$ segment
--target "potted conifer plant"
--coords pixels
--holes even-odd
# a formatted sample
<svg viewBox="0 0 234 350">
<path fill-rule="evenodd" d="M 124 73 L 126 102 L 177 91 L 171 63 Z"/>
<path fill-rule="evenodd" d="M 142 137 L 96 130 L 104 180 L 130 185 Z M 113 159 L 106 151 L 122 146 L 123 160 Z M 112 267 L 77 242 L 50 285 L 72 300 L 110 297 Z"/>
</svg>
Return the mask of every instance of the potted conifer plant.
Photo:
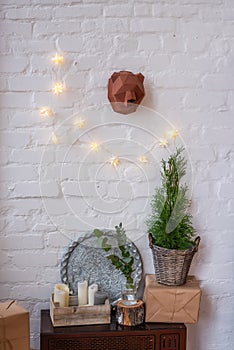
<svg viewBox="0 0 234 350">
<path fill-rule="evenodd" d="M 187 196 L 188 186 L 180 182 L 186 173 L 186 161 L 182 154 L 184 148 L 180 146 L 166 161 L 162 159 L 161 179 L 162 183 L 161 187 L 157 187 L 151 204 L 152 212 L 147 221 L 150 245 L 152 252 L 155 272 L 157 282 L 168 285 L 181 285 L 185 283 L 190 266 L 194 255 L 198 248 L 200 237 L 194 238 L 195 234 L 195 230 L 192 224 L 192 216 L 188 213 L 188 209 L 190 202 Z"/>
</svg>

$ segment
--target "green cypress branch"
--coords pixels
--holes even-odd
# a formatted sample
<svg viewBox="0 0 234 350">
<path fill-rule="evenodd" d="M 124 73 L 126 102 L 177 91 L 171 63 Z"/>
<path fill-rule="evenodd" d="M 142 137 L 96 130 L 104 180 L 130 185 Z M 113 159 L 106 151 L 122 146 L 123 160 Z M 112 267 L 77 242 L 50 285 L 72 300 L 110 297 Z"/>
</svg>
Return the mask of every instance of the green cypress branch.
<svg viewBox="0 0 234 350">
<path fill-rule="evenodd" d="M 171 155 L 167 161 L 162 160 L 162 167 L 161 174 L 162 186 L 155 189 L 155 193 L 151 203 L 152 213 L 146 222 L 148 227 L 148 231 L 152 234 L 154 244 L 165 248 L 183 250 L 193 246 L 193 239 L 195 232 L 192 223 L 192 217 L 187 211 L 190 203 L 187 197 L 187 193 L 188 189 L 187 185 L 181 184 L 181 179 L 186 175 L 186 160 L 181 154 L 185 148 L 181 147 L 176 149 L 175 153 Z"/>
</svg>

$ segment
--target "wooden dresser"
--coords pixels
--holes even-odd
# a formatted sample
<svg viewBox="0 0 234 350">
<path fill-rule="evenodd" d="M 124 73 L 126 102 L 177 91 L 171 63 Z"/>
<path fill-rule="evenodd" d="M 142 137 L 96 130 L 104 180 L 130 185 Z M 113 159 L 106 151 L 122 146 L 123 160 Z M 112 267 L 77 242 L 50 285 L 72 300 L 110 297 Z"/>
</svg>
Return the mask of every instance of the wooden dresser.
<svg viewBox="0 0 234 350">
<path fill-rule="evenodd" d="M 42 310 L 41 313 L 41 333 L 40 331 L 41 350 L 186 350 L 186 327 L 183 323 L 178 324 L 158 323 L 146 323 L 140 326 L 134 327 L 120 326 L 113 320 L 111 324 L 105 325 L 74 326 L 62 327 L 53 327 L 50 318 L 49 310 Z"/>
</svg>

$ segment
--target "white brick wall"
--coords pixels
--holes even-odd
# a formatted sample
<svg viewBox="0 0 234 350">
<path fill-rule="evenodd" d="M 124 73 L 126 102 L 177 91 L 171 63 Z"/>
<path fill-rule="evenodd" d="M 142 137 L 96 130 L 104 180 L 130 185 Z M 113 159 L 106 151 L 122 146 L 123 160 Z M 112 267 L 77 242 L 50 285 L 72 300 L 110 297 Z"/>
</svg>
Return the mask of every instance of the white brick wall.
<svg viewBox="0 0 234 350">
<path fill-rule="evenodd" d="M 141 142 L 140 148 L 152 144 L 149 131 L 163 137 L 170 123 L 179 129 L 190 159 L 192 179 L 189 183 L 192 191 L 194 223 L 203 240 L 191 270 L 201 281 L 203 292 L 199 324 L 188 326 L 188 350 L 228 350 L 234 345 L 233 239 L 234 217 L 234 124 L 233 120 L 234 98 L 234 4 L 233 0 L 131 0 L 127 1 L 117 0 L 4 0 L 2 5 L 0 38 L 1 50 L 0 66 L 1 80 L 0 158 L 1 162 L 0 185 L 1 209 L 0 299 L 14 298 L 29 309 L 31 316 L 31 346 L 39 350 L 39 321 L 40 309 L 49 307 L 48 300 L 54 284 L 59 280 L 59 264 L 63 250 L 70 240 L 94 226 L 111 227 L 123 220 L 131 239 L 135 240 L 141 252 L 146 272 L 153 272 L 151 253 L 147 245 L 145 219 L 150 209 L 149 200 L 155 186 L 159 181 L 159 161 L 167 153 L 156 148 L 152 153 L 156 160 L 141 169 L 135 159 L 122 164 L 117 172 L 104 163 L 110 155 L 103 150 L 95 156 L 89 154 L 90 137 L 85 136 L 76 143 L 78 131 L 74 129 L 72 116 L 84 113 L 88 121 L 87 129 L 96 126 L 90 136 L 106 142 L 119 138 L 128 139 L 128 142 L 112 146 L 129 157 L 136 156 L 139 149 L 134 141 Z M 107 81 L 113 71 L 122 69 L 141 71 L 145 76 L 146 96 L 142 104 L 164 116 L 153 120 L 149 109 L 130 116 L 123 116 L 112 113 L 92 113 L 87 108 L 107 102 Z M 52 96 L 50 89 L 55 79 L 64 79 L 67 89 L 61 97 Z M 57 50 L 65 55 L 65 64 L 58 70 L 51 65 L 50 58 Z M 57 114 L 52 118 L 39 117 L 38 107 L 49 104 Z M 57 147 L 48 141 L 53 130 L 59 135 L 60 143 Z M 132 124 L 107 127 L 99 125 L 108 121 Z"/>
</svg>

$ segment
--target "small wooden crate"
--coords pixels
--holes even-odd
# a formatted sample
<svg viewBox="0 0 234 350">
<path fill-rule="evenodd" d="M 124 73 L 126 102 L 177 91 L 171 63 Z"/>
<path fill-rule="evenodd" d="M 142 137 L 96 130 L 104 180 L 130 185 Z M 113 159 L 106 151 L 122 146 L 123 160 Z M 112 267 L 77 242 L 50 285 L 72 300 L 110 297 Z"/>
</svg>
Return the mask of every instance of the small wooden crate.
<svg viewBox="0 0 234 350">
<path fill-rule="evenodd" d="M 59 303 L 54 303 L 53 298 L 53 293 L 50 302 L 50 315 L 52 323 L 54 327 L 65 326 L 91 325 L 94 324 L 110 324 L 110 313 L 111 313 L 109 301 L 107 298 L 105 305 L 100 305 L 88 306 L 90 305 L 82 306 L 78 306 L 78 300 L 77 296 L 70 296 L 69 301 L 69 307 L 58 307 Z"/>
</svg>

